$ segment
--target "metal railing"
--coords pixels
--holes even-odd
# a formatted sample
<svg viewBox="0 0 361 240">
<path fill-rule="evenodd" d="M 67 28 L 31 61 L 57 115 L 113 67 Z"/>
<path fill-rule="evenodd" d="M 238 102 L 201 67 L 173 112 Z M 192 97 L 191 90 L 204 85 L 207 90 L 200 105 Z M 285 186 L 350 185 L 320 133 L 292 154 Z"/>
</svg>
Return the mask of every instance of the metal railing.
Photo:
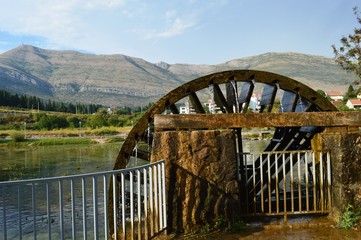
<svg viewBox="0 0 361 240">
<path fill-rule="evenodd" d="M 27 180 L 0 182 L 0 239 L 103 239 L 136 238 L 134 232 L 138 229 L 138 237 L 147 238 L 153 236 L 166 227 L 165 164 L 164 161 L 138 167 L 102 172 L 69 176 Z M 114 217 L 113 226 L 109 226 L 109 210 Z M 109 193 L 108 188 L 110 183 L 118 187 L 112 188 L 113 194 Z M 113 209 L 108 209 L 109 200 L 115 203 Z M 114 229 L 115 233 L 111 233 L 109 229 Z"/>
<path fill-rule="evenodd" d="M 259 214 L 274 215 L 299 214 L 310 213 L 328 213 L 331 209 L 331 166 L 330 155 L 328 151 L 315 151 L 307 150 L 305 151 L 283 151 L 271 152 L 249 153 L 243 153 L 242 158 L 245 168 L 243 173 L 239 172 L 239 177 L 244 176 L 246 180 L 246 198 L 247 214 L 255 215 Z"/>
</svg>

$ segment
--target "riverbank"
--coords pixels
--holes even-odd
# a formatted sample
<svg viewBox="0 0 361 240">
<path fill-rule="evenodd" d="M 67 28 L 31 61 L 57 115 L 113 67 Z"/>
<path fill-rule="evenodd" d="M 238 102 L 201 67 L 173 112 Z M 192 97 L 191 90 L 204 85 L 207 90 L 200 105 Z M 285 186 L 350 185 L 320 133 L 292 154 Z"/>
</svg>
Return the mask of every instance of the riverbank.
<svg viewBox="0 0 361 240">
<path fill-rule="evenodd" d="M 42 130 L 32 130 L 22 131 L 10 130 L 0 131 L 0 146 L 20 146 L 24 147 L 29 146 L 62 145 L 71 144 L 88 144 L 120 142 L 124 141 L 132 127 L 112 128 L 102 128 L 90 130 L 86 129 L 78 130 L 80 129 L 65 129 L 48 131 Z"/>
</svg>

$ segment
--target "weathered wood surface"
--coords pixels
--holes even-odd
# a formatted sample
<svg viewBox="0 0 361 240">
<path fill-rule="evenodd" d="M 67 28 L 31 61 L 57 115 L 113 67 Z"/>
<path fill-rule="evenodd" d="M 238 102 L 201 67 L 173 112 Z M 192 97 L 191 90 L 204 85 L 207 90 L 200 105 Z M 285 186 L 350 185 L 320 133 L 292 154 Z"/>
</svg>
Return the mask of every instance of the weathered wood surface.
<svg viewBox="0 0 361 240">
<path fill-rule="evenodd" d="M 361 127 L 361 112 L 291 112 L 287 113 L 241 113 L 219 114 L 211 114 L 165 115 L 155 115 L 154 122 L 156 132 L 157 131 L 177 129 L 221 129 L 238 128 L 261 127 L 282 127 L 311 126 L 334 127 L 342 126 L 357 127 Z"/>
</svg>

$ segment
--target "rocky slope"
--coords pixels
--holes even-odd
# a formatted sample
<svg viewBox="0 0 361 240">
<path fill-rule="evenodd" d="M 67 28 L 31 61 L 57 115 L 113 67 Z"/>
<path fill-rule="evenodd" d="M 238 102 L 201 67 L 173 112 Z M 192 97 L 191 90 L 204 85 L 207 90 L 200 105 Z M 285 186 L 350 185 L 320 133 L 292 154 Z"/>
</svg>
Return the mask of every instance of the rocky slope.
<svg viewBox="0 0 361 240">
<path fill-rule="evenodd" d="M 236 69 L 249 69 L 269 71 L 291 77 L 308 85 L 315 89 L 332 90 L 345 89 L 355 79 L 343 71 L 334 63 L 333 59 L 317 56 L 294 53 L 268 53 L 256 56 L 232 60 L 228 62 L 216 65 L 169 64 L 162 62 L 154 64 L 138 58 L 118 54 L 112 55 L 104 55 L 86 54 L 73 51 L 59 51 L 42 49 L 27 45 L 23 45 L 0 55 L 0 89 L 20 94 L 34 95 L 46 99 L 50 98 L 57 101 L 91 103 L 115 106 L 136 106 L 145 105 L 150 102 L 154 102 L 169 91 L 186 82 L 201 76 L 215 72 Z"/>
</svg>

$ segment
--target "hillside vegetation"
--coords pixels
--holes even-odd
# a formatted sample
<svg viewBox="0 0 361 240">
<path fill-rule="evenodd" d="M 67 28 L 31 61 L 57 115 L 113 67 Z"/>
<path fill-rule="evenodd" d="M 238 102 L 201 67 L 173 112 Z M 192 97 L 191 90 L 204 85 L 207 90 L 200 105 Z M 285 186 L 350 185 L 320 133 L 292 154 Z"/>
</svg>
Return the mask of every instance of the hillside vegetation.
<svg viewBox="0 0 361 240">
<path fill-rule="evenodd" d="M 24 94 L 54 101 L 93 104 L 99 104 L 112 107 L 133 106 L 143 106 L 156 101 L 165 94 L 184 83 L 204 75 L 225 70 L 244 69 L 262 70 L 281 74 L 299 81 L 315 89 L 330 90 L 345 90 L 356 78 L 346 73 L 336 65 L 333 59 L 324 57 L 294 53 L 268 53 L 256 56 L 232 60 L 218 65 L 201 65 L 183 64 L 151 63 L 141 59 L 119 54 L 111 55 L 104 55 L 86 54 L 73 51 L 58 51 L 42 49 L 27 45 L 23 45 L 0 55 L 0 89 L 19 94 Z"/>
</svg>

